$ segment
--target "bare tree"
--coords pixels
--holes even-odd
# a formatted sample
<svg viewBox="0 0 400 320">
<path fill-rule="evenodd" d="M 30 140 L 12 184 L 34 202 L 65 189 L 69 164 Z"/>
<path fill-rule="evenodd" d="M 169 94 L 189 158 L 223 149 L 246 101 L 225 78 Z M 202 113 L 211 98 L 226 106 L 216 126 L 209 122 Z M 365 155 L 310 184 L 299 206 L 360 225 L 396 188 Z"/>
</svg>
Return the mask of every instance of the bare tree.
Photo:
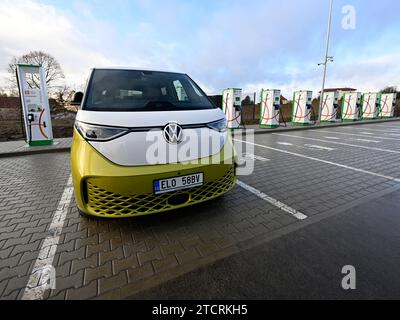
<svg viewBox="0 0 400 320">
<path fill-rule="evenodd" d="M 399 92 L 396 86 L 388 86 L 381 90 L 381 93 L 399 93 Z"/>
<path fill-rule="evenodd" d="M 63 86 L 58 86 L 54 91 L 53 96 L 58 102 L 64 105 L 69 101 L 71 100 L 73 95 L 76 92 L 72 88 L 66 85 L 61 85 Z"/>
<path fill-rule="evenodd" d="M 16 73 L 16 64 L 28 64 L 39 65 L 43 67 L 45 73 L 46 81 L 49 91 L 52 91 L 57 85 L 59 81 L 65 78 L 64 73 L 58 61 L 54 57 L 47 53 L 40 51 L 32 51 L 20 57 L 13 57 L 8 66 L 7 70 L 10 75 L 10 90 L 14 90 L 17 88 Z M 27 80 L 28 84 L 31 88 L 39 88 L 39 79 L 37 75 L 31 74 Z"/>
<path fill-rule="evenodd" d="M 0 87 L 0 97 L 7 97 L 8 96 L 6 90 L 5 92 L 4 88 Z"/>
</svg>

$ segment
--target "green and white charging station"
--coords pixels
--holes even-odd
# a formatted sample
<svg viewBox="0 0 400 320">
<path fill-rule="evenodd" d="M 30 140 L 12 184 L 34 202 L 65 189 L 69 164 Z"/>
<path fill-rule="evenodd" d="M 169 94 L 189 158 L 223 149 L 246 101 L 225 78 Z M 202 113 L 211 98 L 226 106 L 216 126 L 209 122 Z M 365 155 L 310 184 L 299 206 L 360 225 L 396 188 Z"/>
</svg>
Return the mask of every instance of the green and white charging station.
<svg viewBox="0 0 400 320">
<path fill-rule="evenodd" d="M 331 92 L 325 92 L 323 95 L 323 102 L 321 112 L 321 121 L 324 122 L 336 122 L 338 121 L 337 117 L 339 109 L 339 102 L 340 96 L 338 91 L 335 91 Z"/>
<path fill-rule="evenodd" d="M 280 122 L 281 104 L 280 102 L 281 92 L 280 90 L 268 90 L 262 89 L 261 93 L 260 122 L 260 128 L 276 128 L 280 126 Z"/>
<path fill-rule="evenodd" d="M 292 123 L 295 125 L 309 125 L 311 121 L 312 107 L 312 99 L 313 91 L 295 91 L 293 97 L 293 104 Z"/>
<path fill-rule="evenodd" d="M 234 88 L 230 88 L 223 91 L 223 110 L 226 116 L 227 120 L 227 128 L 231 130 L 239 129 L 242 122 L 242 108 L 241 104 L 242 100 L 242 89 Z"/>
<path fill-rule="evenodd" d="M 52 126 L 46 80 L 44 69 L 38 65 L 17 64 L 17 78 L 23 114 L 27 143 L 31 146 L 36 146 L 51 145 L 53 142 L 53 137 Z M 35 82 L 35 86 L 29 83 L 28 80 L 34 79 Z"/>
<path fill-rule="evenodd" d="M 390 118 L 394 117 L 394 113 L 396 105 L 397 95 L 396 93 L 383 93 L 385 94 L 381 94 L 380 113 L 379 117 L 386 118 Z"/>
<path fill-rule="evenodd" d="M 342 110 L 341 114 L 342 120 L 346 122 L 349 121 L 358 121 L 360 118 L 360 113 L 362 98 L 362 93 L 358 92 L 348 92 L 343 95 L 342 102 Z"/>
<path fill-rule="evenodd" d="M 378 93 L 364 93 L 362 97 L 362 101 L 361 105 L 362 105 L 361 111 L 362 119 L 367 119 L 365 120 L 372 119 L 376 119 L 378 116 L 380 112 L 380 94 Z"/>
</svg>

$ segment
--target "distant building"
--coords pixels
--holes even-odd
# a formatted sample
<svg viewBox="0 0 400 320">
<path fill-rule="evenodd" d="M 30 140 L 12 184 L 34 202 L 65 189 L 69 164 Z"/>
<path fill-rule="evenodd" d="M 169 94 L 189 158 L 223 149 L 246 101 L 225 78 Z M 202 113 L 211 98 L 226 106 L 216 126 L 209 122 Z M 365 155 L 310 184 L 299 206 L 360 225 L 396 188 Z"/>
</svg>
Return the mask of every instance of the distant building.
<svg viewBox="0 0 400 320">
<path fill-rule="evenodd" d="M 323 91 L 326 92 L 333 92 L 338 91 L 340 96 L 342 96 L 346 93 L 350 92 L 354 92 L 358 90 L 354 88 L 343 87 L 345 88 L 328 88 Z M 319 91 L 319 95 L 321 92 L 322 91 Z"/>
</svg>

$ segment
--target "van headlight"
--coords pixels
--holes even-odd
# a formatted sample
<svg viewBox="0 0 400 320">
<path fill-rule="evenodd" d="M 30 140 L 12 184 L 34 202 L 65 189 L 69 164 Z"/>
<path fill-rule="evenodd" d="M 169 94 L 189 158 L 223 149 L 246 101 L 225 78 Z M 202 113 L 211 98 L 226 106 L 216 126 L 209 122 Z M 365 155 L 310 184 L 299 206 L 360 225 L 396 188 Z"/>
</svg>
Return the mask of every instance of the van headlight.
<svg viewBox="0 0 400 320">
<path fill-rule="evenodd" d="M 75 127 L 84 139 L 92 141 L 109 141 L 121 136 L 129 132 L 129 130 L 125 128 L 109 127 L 105 126 L 101 126 L 89 124 L 78 121 L 75 122 Z"/>
<path fill-rule="evenodd" d="M 208 127 L 211 129 L 221 132 L 226 132 L 227 130 L 227 122 L 225 118 L 214 122 L 208 123 L 207 126 Z"/>
</svg>

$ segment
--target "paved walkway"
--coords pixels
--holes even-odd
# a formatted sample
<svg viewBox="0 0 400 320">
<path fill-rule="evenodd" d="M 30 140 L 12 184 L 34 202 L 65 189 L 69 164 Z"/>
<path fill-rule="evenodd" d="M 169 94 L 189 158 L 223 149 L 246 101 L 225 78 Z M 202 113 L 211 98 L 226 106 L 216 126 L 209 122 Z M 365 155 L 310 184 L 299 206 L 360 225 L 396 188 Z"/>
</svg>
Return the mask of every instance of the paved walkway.
<svg viewBox="0 0 400 320">
<path fill-rule="evenodd" d="M 0 142 L 0 158 L 22 155 L 39 154 L 43 153 L 64 152 L 69 152 L 71 144 L 72 138 L 60 138 L 54 140 L 54 144 L 50 146 L 34 147 L 29 147 L 24 140 L 18 141 Z M 383 119 L 364 121 L 341 123 L 343 122 L 333 123 L 324 123 L 317 126 L 313 125 L 304 127 L 302 126 L 294 126 L 290 122 L 286 126 L 282 125 L 281 127 L 274 129 L 262 129 L 257 125 L 250 125 L 246 126 L 246 129 L 251 129 L 255 130 L 255 134 L 260 134 L 274 132 L 296 131 L 317 129 L 334 127 L 378 123 L 387 122 L 400 121 L 400 117 L 396 118 L 390 119 Z"/>
<path fill-rule="evenodd" d="M 0 157 L 8 157 L 20 155 L 36 154 L 43 153 L 61 152 L 65 152 L 69 151 L 72 139 L 73 138 L 58 138 L 60 139 L 55 139 L 53 145 L 49 146 L 31 147 L 23 140 L 3 142 L 0 142 Z"/>
</svg>

